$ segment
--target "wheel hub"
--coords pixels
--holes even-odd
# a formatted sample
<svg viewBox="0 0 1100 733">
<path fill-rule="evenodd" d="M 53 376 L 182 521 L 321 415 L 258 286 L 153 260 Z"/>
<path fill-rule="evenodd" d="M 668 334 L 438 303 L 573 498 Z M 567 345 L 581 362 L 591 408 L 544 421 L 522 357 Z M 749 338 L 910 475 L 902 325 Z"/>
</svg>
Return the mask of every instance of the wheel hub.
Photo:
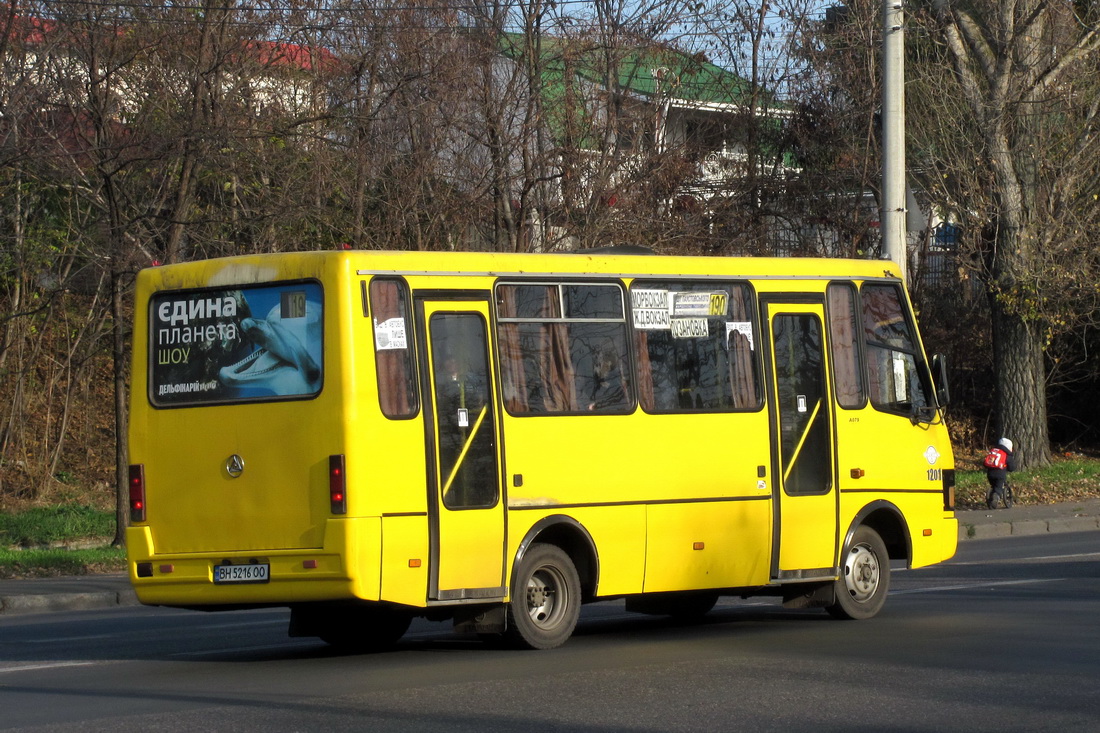
<svg viewBox="0 0 1100 733">
<path fill-rule="evenodd" d="M 856 601 L 864 601 L 873 596 L 878 586 L 880 579 L 879 567 L 876 556 L 868 547 L 861 545 L 852 548 L 847 558 L 845 566 L 845 582 L 847 591 Z"/>
<path fill-rule="evenodd" d="M 557 578 L 548 568 L 543 568 L 532 575 L 526 590 L 527 607 L 530 619 L 541 626 L 553 623 L 556 605 L 557 583 Z"/>
</svg>

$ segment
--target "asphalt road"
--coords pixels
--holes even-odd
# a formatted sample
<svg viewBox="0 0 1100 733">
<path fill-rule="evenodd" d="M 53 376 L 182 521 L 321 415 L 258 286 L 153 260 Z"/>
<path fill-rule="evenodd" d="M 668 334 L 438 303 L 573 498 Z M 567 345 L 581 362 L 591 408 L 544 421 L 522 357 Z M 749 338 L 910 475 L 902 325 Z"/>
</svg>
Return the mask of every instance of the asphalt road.
<svg viewBox="0 0 1100 733">
<path fill-rule="evenodd" d="M 586 606 L 577 634 L 562 648 L 548 652 L 504 651 L 453 634 L 446 624 L 417 623 L 396 651 L 371 655 L 340 655 L 319 642 L 285 637 L 286 611 L 260 611 L 214 614 L 134 607 L 71 613 L 0 616 L 0 729 L 106 731 L 281 730 L 460 731 L 859 731 L 1097 731 L 1100 722 L 1100 532 L 989 540 L 961 545 L 957 557 L 947 565 L 895 574 L 890 600 L 878 618 L 861 622 L 838 622 L 817 611 L 787 611 L 767 600 L 724 600 L 703 624 L 685 625 L 625 613 L 620 602 Z"/>
</svg>

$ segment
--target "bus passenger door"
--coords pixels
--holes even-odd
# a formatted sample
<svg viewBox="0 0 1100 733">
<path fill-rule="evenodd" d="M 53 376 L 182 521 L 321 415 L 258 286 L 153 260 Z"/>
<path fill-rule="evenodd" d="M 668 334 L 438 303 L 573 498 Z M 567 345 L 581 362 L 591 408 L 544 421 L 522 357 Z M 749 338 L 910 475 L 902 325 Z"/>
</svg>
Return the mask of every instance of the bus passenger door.
<svg viewBox="0 0 1100 733">
<path fill-rule="evenodd" d="M 430 599 L 438 600 L 504 597 L 504 503 L 501 498 L 498 425 L 488 333 L 488 301 L 419 301 L 421 334 L 427 347 L 420 350 L 428 362 L 421 366 L 425 381 L 424 395 L 430 396 L 431 408 L 426 414 L 431 546 Z"/>
<path fill-rule="evenodd" d="M 826 374 L 823 305 L 818 302 L 777 302 L 766 298 L 763 303 L 770 345 L 767 381 L 771 414 L 773 496 L 775 508 L 772 556 L 772 577 L 779 580 L 796 580 L 830 577 L 835 572 L 838 537 L 838 504 L 834 465 L 832 413 Z"/>
</svg>

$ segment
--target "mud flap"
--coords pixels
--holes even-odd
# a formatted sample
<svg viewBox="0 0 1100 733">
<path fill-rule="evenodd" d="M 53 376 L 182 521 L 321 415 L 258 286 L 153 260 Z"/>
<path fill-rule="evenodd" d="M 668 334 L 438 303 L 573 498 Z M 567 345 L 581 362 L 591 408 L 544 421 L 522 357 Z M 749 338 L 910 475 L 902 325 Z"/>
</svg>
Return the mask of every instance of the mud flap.
<svg viewBox="0 0 1100 733">
<path fill-rule="evenodd" d="M 506 605 L 500 604 L 489 607 L 482 606 L 456 609 L 454 617 L 454 629 L 457 633 L 502 634 L 507 630 Z"/>
<path fill-rule="evenodd" d="M 785 586 L 783 594 L 783 606 L 790 609 L 819 608 L 827 607 L 836 603 L 834 584 L 831 582 L 826 584 L 809 586 L 800 584 Z"/>
</svg>

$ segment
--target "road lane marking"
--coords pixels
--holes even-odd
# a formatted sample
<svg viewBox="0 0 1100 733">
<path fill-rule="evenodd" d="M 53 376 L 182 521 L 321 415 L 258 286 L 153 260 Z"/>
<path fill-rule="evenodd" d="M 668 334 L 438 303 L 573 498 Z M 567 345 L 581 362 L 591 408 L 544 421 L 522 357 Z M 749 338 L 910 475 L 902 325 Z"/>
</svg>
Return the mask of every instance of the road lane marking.
<svg viewBox="0 0 1100 733">
<path fill-rule="evenodd" d="M 990 587 L 1044 583 L 1055 582 L 1061 582 L 1067 580 L 1066 578 L 1053 578 L 1051 579 L 1029 579 L 1006 581 L 995 581 L 924 588 L 889 591 L 889 595 L 899 595 L 961 590 Z"/>
<path fill-rule="evenodd" d="M 974 561 L 960 562 L 950 561 L 943 564 L 953 566 L 968 566 L 1002 564 L 1018 564 L 1040 562 L 1062 561 L 1064 560 L 1100 558 L 1100 553 L 1083 553 L 1047 556 L 1023 558 L 997 559 L 981 561 Z"/>
<path fill-rule="evenodd" d="M 96 635 L 92 635 L 72 637 L 68 637 L 41 639 L 28 639 L 18 640 L 14 643 L 33 644 L 66 643 L 71 642 L 113 638 L 117 636 L 113 634 L 100 634 Z"/>
<path fill-rule="evenodd" d="M 7 673 L 44 670 L 58 668 L 86 666 L 91 666 L 106 663 L 101 661 L 69 661 L 65 662 L 48 662 L 25 665 L 14 667 L 4 667 L 0 668 L 0 674 Z"/>
</svg>

